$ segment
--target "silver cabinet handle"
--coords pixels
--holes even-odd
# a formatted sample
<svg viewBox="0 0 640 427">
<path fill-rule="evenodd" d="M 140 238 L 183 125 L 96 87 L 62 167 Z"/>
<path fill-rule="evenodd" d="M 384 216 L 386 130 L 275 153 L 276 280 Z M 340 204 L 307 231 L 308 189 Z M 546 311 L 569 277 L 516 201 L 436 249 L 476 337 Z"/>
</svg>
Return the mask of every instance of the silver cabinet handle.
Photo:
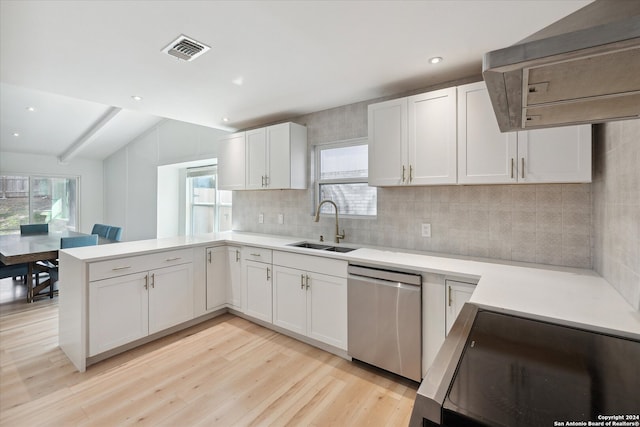
<svg viewBox="0 0 640 427">
<path fill-rule="evenodd" d="M 511 179 L 514 179 L 514 158 L 511 158 Z"/>
<path fill-rule="evenodd" d="M 305 284 L 304 281 L 305 278 L 304 274 L 299 275 L 301 276 L 301 289 L 304 289 Z"/>
<path fill-rule="evenodd" d="M 260 257 L 261 255 L 262 254 L 256 253 L 250 253 L 251 256 Z"/>
<path fill-rule="evenodd" d="M 149 279 L 148 275 L 145 275 L 145 282 L 144 286 L 145 290 L 148 289 L 148 279 Z"/>
<path fill-rule="evenodd" d="M 400 182 L 405 183 L 405 165 L 402 165 L 402 181 Z"/>
<path fill-rule="evenodd" d="M 240 260 L 240 251 L 238 250 L 235 251 L 236 255 L 236 262 L 239 262 Z"/>
<path fill-rule="evenodd" d="M 131 266 L 125 266 L 121 267 L 116 267 L 112 269 L 112 271 L 116 271 L 123 270 L 131 268 Z"/>
<path fill-rule="evenodd" d="M 525 165 L 525 160 L 523 156 L 521 159 L 521 178 L 524 179 L 525 177 L 525 169 L 524 171 Z"/>
<path fill-rule="evenodd" d="M 306 289 L 308 290 L 310 287 L 309 282 L 310 278 L 309 275 L 304 276 L 306 277 Z"/>
<path fill-rule="evenodd" d="M 208 263 L 211 264 L 212 260 L 212 255 L 211 251 L 208 251 Z"/>
<path fill-rule="evenodd" d="M 153 272 L 151 275 L 151 287 L 154 288 L 155 288 L 155 275 Z"/>
<path fill-rule="evenodd" d="M 264 187 L 265 185 L 265 177 L 263 176 L 261 176 L 261 187 Z"/>
<path fill-rule="evenodd" d="M 269 185 L 269 176 L 267 175 L 265 175 L 265 187 L 268 187 Z"/>
<path fill-rule="evenodd" d="M 451 307 L 452 303 L 452 287 L 450 286 L 448 286 L 448 306 Z"/>
<path fill-rule="evenodd" d="M 179 260 L 182 258 L 180 257 L 177 257 L 173 258 L 169 258 L 165 260 L 165 262 L 169 262 Z"/>
<path fill-rule="evenodd" d="M 413 170 L 412 165 L 409 165 L 409 183 L 411 183 L 413 179 Z"/>
<path fill-rule="evenodd" d="M 267 267 L 266 272 L 266 279 L 269 280 L 271 279 L 271 274 L 270 269 L 271 268 Z"/>
</svg>

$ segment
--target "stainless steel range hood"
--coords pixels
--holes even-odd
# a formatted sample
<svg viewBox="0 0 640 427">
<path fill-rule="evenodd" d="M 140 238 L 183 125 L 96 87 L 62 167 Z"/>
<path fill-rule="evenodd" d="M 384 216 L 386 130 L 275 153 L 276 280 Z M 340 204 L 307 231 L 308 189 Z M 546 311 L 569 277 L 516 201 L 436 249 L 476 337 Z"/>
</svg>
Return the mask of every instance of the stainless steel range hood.
<svg viewBox="0 0 640 427">
<path fill-rule="evenodd" d="M 487 85 L 500 130 L 504 132 L 518 130 L 600 122 L 640 117 L 640 0 L 598 0 L 512 46 L 485 54 L 483 62 L 483 76 Z"/>
</svg>

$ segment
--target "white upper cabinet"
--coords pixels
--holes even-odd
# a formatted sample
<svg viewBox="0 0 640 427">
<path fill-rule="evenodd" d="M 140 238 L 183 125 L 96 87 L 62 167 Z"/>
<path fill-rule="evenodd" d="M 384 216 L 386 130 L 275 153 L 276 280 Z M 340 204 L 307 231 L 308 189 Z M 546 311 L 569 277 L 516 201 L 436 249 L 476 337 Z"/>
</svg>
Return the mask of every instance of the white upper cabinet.
<svg viewBox="0 0 640 427">
<path fill-rule="evenodd" d="M 518 159 L 517 166 L 519 182 L 534 183 L 557 183 L 592 182 L 592 137 L 591 124 L 524 131 L 518 132 Z"/>
<path fill-rule="evenodd" d="M 260 189 L 265 187 L 265 176 L 267 175 L 268 161 L 268 155 L 266 133 L 266 128 L 261 128 L 245 132 L 246 144 L 246 189 Z"/>
<path fill-rule="evenodd" d="M 307 140 L 306 127 L 293 123 L 284 123 L 246 132 L 246 189 L 307 189 L 307 155 Z"/>
<path fill-rule="evenodd" d="M 456 87 L 426 93 L 370 105 L 368 111 L 369 153 L 369 185 L 378 186 L 456 184 Z"/>
<path fill-rule="evenodd" d="M 458 87 L 458 182 L 462 184 L 482 184 L 515 183 L 517 178 L 514 170 L 512 174 L 512 165 L 517 157 L 517 132 L 501 133 L 498 127 L 494 112 L 491 106 L 489 97 L 484 81 Z"/>
<path fill-rule="evenodd" d="M 443 184 L 455 184 L 457 179 L 456 174 L 456 88 L 454 87 L 408 97 L 408 152 L 407 163 L 409 167 L 408 183 L 414 185 Z"/>
<path fill-rule="evenodd" d="M 407 175 L 405 158 L 407 150 L 407 98 L 402 98 L 374 104 L 368 106 L 368 132 L 369 144 L 368 148 L 369 164 L 369 172 L 368 181 L 370 186 L 390 186 L 401 185 L 405 183 Z"/>
<path fill-rule="evenodd" d="M 218 188 L 221 190 L 240 190 L 245 189 L 245 132 L 240 132 L 228 136 L 220 140 L 219 146 L 218 167 Z"/>
<path fill-rule="evenodd" d="M 458 87 L 458 183 L 463 184 L 538 183 L 556 183 L 591 182 L 591 125 L 570 126 L 505 133 L 500 134 L 484 81 Z"/>
</svg>

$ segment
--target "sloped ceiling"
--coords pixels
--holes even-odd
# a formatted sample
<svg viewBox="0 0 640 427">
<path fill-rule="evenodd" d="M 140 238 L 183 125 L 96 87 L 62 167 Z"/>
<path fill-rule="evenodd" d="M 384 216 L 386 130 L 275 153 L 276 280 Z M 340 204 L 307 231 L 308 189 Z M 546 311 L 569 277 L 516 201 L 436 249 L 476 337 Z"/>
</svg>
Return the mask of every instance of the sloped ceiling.
<svg viewBox="0 0 640 427">
<path fill-rule="evenodd" d="M 0 150 L 46 153 L 61 156 L 92 128 L 95 132 L 76 155 L 103 159 L 164 117 L 226 130 L 242 128 L 479 74 L 483 53 L 510 45 L 590 2 L 577 0 L 419 1 L 27 1 L 0 0 L 0 75 L 1 121 Z M 181 33 L 210 46 L 211 50 L 192 62 L 180 61 L 160 51 Z M 114 117 L 96 131 L 96 125 L 113 106 L 119 110 Z M 428 58 L 442 55 L 444 62 L 431 66 Z M 143 97 L 142 102 L 131 99 L 134 94 Z M 34 105 L 36 112 L 25 110 Z"/>
</svg>

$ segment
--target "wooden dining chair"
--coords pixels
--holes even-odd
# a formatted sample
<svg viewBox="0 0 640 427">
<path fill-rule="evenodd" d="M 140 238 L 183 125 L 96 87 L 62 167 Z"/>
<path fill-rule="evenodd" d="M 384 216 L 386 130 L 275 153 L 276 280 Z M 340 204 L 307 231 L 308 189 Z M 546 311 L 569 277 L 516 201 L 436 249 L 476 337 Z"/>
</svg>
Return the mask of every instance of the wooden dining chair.
<svg viewBox="0 0 640 427">
<path fill-rule="evenodd" d="M 28 224 L 26 225 L 20 225 L 20 229 L 21 235 L 41 234 L 45 234 L 49 232 L 49 225 L 47 224 Z"/>
<path fill-rule="evenodd" d="M 33 298 L 36 296 L 45 288 L 49 287 L 49 297 L 53 299 L 54 293 L 54 284 L 58 281 L 59 275 L 59 267 L 57 263 L 58 262 L 47 261 L 43 262 L 36 262 L 34 266 L 35 271 L 37 268 L 36 281 L 36 285 L 31 293 Z M 62 237 L 60 240 L 60 248 L 63 249 L 96 245 L 98 244 L 98 234 L 91 234 L 93 235 L 88 235 L 69 237 Z M 49 277 L 41 283 L 39 283 L 39 277 L 42 272 L 48 273 Z"/>
</svg>

